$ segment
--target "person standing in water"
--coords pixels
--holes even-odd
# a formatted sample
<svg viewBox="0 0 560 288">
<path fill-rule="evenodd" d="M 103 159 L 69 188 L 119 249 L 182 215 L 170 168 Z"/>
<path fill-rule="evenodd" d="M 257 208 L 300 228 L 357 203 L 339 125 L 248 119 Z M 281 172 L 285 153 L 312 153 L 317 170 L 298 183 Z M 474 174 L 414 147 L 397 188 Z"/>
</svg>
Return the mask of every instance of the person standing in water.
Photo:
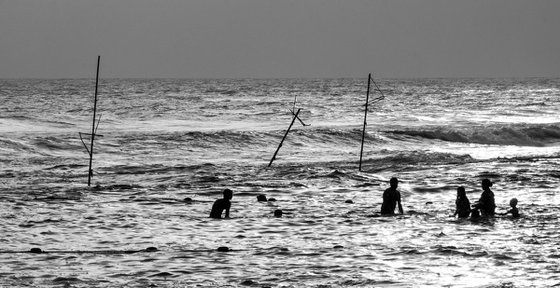
<svg viewBox="0 0 560 288">
<path fill-rule="evenodd" d="M 398 209 L 400 214 L 403 214 L 403 209 L 401 203 L 401 197 L 400 193 L 397 189 L 398 185 L 398 178 L 394 177 L 390 179 L 390 188 L 386 189 L 383 194 L 383 201 L 381 209 L 381 215 L 393 215 L 395 214 L 394 210 L 398 203 Z"/>
<path fill-rule="evenodd" d="M 222 213 L 225 209 L 225 218 L 229 218 L 229 213 L 231 205 L 232 194 L 233 194 L 232 190 L 226 188 L 223 192 L 223 198 L 221 199 L 216 200 L 213 205 L 210 214 L 210 218 L 222 219 L 221 218 Z"/>
<path fill-rule="evenodd" d="M 482 216 L 494 216 L 496 207 L 495 203 L 494 194 L 490 189 L 492 186 L 492 182 L 487 178 L 482 180 L 481 184 L 483 191 L 480 198 L 473 206 L 474 209 L 480 210 Z"/>
<path fill-rule="evenodd" d="M 459 215 L 457 216 L 460 218 L 468 218 L 470 215 L 471 211 L 470 202 L 466 194 L 465 187 L 461 186 L 457 188 L 457 196 L 455 204 L 456 204 L 456 210 L 453 216 Z"/>
</svg>

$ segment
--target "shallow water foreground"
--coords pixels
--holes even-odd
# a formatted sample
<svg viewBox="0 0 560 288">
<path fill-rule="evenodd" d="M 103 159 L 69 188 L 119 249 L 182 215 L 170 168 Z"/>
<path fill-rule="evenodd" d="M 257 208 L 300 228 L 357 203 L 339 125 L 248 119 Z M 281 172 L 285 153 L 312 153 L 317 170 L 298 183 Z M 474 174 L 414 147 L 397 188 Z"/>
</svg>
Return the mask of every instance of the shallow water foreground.
<svg viewBox="0 0 560 288">
<path fill-rule="evenodd" d="M 340 186 L 329 185 L 330 190 L 305 187 L 246 187 L 234 195 L 231 219 L 221 220 L 206 218 L 213 199 L 220 197 L 219 192 L 202 189 L 194 194 L 182 189 L 153 191 L 133 186 L 117 186 L 87 190 L 80 188 L 33 197 L 22 197 L 3 201 L 2 222 L 0 284 L 7 287 L 292 287 L 549 287 L 560 285 L 559 250 L 559 208 L 538 204 L 523 206 L 522 219 L 499 218 L 476 222 L 456 220 L 449 216 L 453 212 L 444 199 L 427 194 L 408 195 L 404 186 L 405 216 L 379 217 L 375 213 L 380 205 L 378 190 L 387 184 L 371 180 L 367 186 L 355 179 L 368 174 L 336 172 L 315 175 L 325 181 L 309 180 L 308 186 L 322 182 L 342 182 Z M 255 195 L 263 193 L 278 200 L 273 202 L 257 202 Z M 285 217 L 274 218 L 272 211 L 281 208 Z M 47 253 L 27 253 L 33 246 Z M 216 251 L 223 246 L 230 248 L 228 252 Z M 158 251 L 146 252 L 148 247 L 156 247 Z M 186 197 L 193 197 L 193 202 L 183 202 Z M 286 185 L 295 186 L 288 178 Z M 353 199 L 354 203 L 344 203 L 348 199 Z"/>
</svg>

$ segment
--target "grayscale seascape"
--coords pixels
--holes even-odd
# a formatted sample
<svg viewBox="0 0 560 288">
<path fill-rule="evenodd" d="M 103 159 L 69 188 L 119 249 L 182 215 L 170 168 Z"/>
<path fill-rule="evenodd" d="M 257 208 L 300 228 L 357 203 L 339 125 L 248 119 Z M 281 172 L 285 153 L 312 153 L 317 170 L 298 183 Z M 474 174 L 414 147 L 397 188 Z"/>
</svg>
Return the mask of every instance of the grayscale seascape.
<svg viewBox="0 0 560 288">
<path fill-rule="evenodd" d="M 560 0 L 159 0 L 0 0 L 0 288 L 216 288 L 385 288 L 560 288 Z"/>
<path fill-rule="evenodd" d="M 508 79 L 377 79 L 387 98 L 370 106 L 362 171 L 358 169 L 367 79 L 240 79 L 236 80 L 100 79 L 98 113 L 101 117 L 94 153 L 92 188 L 87 187 L 88 156 L 77 132 L 90 133 L 94 80 L 0 80 L 0 271 L 0 286 L 5 287 L 353 287 L 540 287 L 560 285 L 559 251 L 560 175 L 560 80 L 548 78 Z M 471 203 L 481 195 L 480 179 L 492 179 L 498 213 L 507 211 L 510 198 L 518 198 L 521 218 L 499 217 L 479 221 L 457 220 L 453 215 L 456 187 L 465 186 Z M 405 215 L 376 218 L 389 179 L 399 177 Z M 234 190 L 230 219 L 208 219 L 213 200 L 220 198 L 224 187 Z M 296 121 L 271 167 L 266 167 L 292 119 L 291 112 L 295 96 L 305 127 Z M 257 203 L 259 193 L 278 200 Z M 272 216 L 275 209 L 283 209 L 283 218 Z M 40 248 L 45 253 L 29 253 L 31 248 Z M 224 245 L 230 252 L 216 251 Z M 144 251 L 153 246 L 157 251 Z"/>
</svg>

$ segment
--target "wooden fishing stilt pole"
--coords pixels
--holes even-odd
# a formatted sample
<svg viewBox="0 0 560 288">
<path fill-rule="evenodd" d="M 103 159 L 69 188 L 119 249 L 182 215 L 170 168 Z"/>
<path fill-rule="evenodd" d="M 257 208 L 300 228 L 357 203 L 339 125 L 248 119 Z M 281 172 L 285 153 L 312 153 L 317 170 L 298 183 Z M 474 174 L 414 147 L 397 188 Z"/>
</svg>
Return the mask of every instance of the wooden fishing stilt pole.
<svg viewBox="0 0 560 288">
<path fill-rule="evenodd" d="M 364 120 L 362 137 L 360 154 L 359 169 L 359 171 L 362 171 L 361 166 L 362 168 L 362 159 L 364 143 L 365 135 L 366 131 L 367 119 L 368 106 L 370 89 L 371 73 L 368 76 L 368 81 L 367 90 L 365 107 L 365 111 Z"/>
<path fill-rule="evenodd" d="M 293 109 L 290 110 L 290 111 L 294 117 L 296 117 L 298 120 L 302 125 L 303 126 L 309 126 L 312 124 L 305 124 L 300 118 L 296 116 L 295 109 L 297 100 L 297 96 L 295 96 L 293 105 Z"/>
<path fill-rule="evenodd" d="M 295 120 L 298 119 L 298 115 L 301 109 L 301 108 L 297 110 L 297 111 L 293 117 L 292 121 L 286 132 L 281 141 L 278 147 L 268 165 L 269 168 L 275 159 L 277 154 L 289 132 L 294 123 Z"/>
<path fill-rule="evenodd" d="M 89 153 L 90 157 L 89 161 L 88 178 L 88 186 L 92 185 L 91 184 L 91 178 L 93 174 L 92 166 L 94 141 L 96 130 L 96 110 L 97 102 L 98 86 L 99 72 L 100 60 L 100 56 L 98 56 L 97 67 L 96 75 L 95 92 L 94 99 L 93 120 L 91 136 Z"/>
</svg>

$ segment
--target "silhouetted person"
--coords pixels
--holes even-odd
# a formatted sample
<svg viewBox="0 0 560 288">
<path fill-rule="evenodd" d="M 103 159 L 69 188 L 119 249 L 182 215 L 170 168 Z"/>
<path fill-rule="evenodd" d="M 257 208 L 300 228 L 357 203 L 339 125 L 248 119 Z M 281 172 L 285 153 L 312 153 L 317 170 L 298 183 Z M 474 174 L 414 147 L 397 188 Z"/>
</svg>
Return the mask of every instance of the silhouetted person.
<svg viewBox="0 0 560 288">
<path fill-rule="evenodd" d="M 513 218 L 519 218 L 520 216 L 517 206 L 518 201 L 516 198 L 512 198 L 510 201 L 510 203 L 511 209 L 504 213 L 499 214 L 502 215 L 504 215 L 511 214 Z"/>
<path fill-rule="evenodd" d="M 210 213 L 210 218 L 215 218 L 220 219 L 222 213 L 225 209 L 225 218 L 229 218 L 229 213 L 231 205 L 232 194 L 233 194 L 232 190 L 226 188 L 223 192 L 223 198 L 215 201 L 212 207 L 212 209 Z"/>
<path fill-rule="evenodd" d="M 453 216 L 458 215 L 459 218 L 468 218 L 470 215 L 471 211 L 470 202 L 466 194 L 465 188 L 461 186 L 457 188 L 457 196 L 455 204 L 456 204 L 456 210 Z"/>
<path fill-rule="evenodd" d="M 260 202 L 266 202 L 267 200 L 266 196 L 262 194 L 261 194 L 257 196 L 257 201 Z"/>
<path fill-rule="evenodd" d="M 283 213 L 283 211 L 279 209 L 278 209 L 274 211 L 274 216 L 277 217 L 282 217 Z"/>
<path fill-rule="evenodd" d="M 492 182 L 488 179 L 483 179 L 481 184 L 483 191 L 480 198 L 473 206 L 475 209 L 480 210 L 481 216 L 495 216 L 495 209 L 496 205 L 495 204 L 494 193 L 490 189 L 492 186 Z"/>
<path fill-rule="evenodd" d="M 390 188 L 386 189 L 383 194 L 383 201 L 381 209 L 381 215 L 391 215 L 395 214 L 394 211 L 398 203 L 399 214 L 403 214 L 403 211 L 401 203 L 401 197 L 400 193 L 397 189 L 398 185 L 398 179 L 394 177 L 390 179 Z"/>
</svg>

